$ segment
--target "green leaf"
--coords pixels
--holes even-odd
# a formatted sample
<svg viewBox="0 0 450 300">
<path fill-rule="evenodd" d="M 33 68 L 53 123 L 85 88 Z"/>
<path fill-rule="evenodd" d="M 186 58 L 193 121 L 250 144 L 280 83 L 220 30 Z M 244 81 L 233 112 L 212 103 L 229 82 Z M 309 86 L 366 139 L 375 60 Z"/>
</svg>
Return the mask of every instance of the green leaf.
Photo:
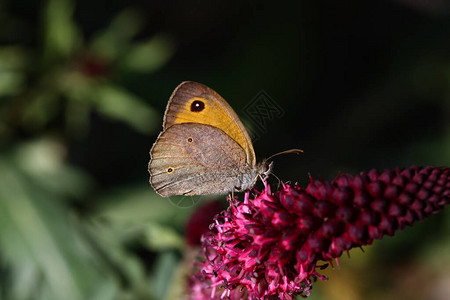
<svg viewBox="0 0 450 300">
<path fill-rule="evenodd" d="M 114 274 L 118 281 L 126 280 L 128 284 L 126 288 L 122 287 L 120 290 L 120 295 L 119 299 L 150 299 L 152 294 L 151 286 L 144 266 L 138 257 L 126 250 L 126 246 L 130 239 L 135 238 L 136 230 L 141 230 L 136 226 L 131 231 L 125 232 L 130 226 L 114 226 L 117 225 L 101 220 L 92 219 L 90 222 L 86 222 L 83 227 L 86 236 L 89 236 L 95 252 L 99 254 L 98 261 L 104 266 L 104 271 L 109 274 Z"/>
<path fill-rule="evenodd" d="M 92 51 L 98 54 L 102 57 L 111 60 L 117 59 L 122 55 L 127 52 L 132 38 L 141 30 L 143 23 L 142 18 L 138 12 L 132 9 L 128 9 L 123 11 L 115 17 L 111 24 L 107 29 L 96 36 L 93 40 L 90 47 Z"/>
<path fill-rule="evenodd" d="M 7 266 L 16 270 L 12 290 L 18 293 L 28 271 L 33 273 L 29 275 L 27 282 L 34 282 L 31 286 L 41 287 L 44 292 L 48 292 L 46 299 L 84 299 L 96 281 L 100 279 L 95 269 L 87 267 L 86 263 L 77 251 L 77 236 L 67 221 L 66 213 L 57 201 L 53 201 L 46 195 L 26 184 L 25 179 L 15 170 L 13 166 L 2 159 L 0 163 L 1 174 L 0 181 L 0 243 L 1 255 Z"/>
<path fill-rule="evenodd" d="M 157 259 L 157 263 L 153 274 L 154 292 L 156 299 L 166 299 L 169 292 L 169 288 L 173 280 L 175 270 L 179 262 L 174 252 L 170 251 L 171 252 L 164 252 L 159 255 Z"/>
<path fill-rule="evenodd" d="M 69 0 L 48 0 L 44 13 L 43 21 L 44 29 L 44 51 L 46 59 L 52 61 L 56 58 L 66 57 L 72 53 L 78 47 L 81 42 L 81 38 L 77 28 L 72 19 L 72 15 L 74 10 L 74 4 Z"/>
<path fill-rule="evenodd" d="M 22 48 L 13 46 L 0 48 L 0 96 L 12 96 L 17 94 L 23 89 L 23 85 L 25 81 L 24 69 L 27 62 L 27 56 L 25 52 Z"/>
<path fill-rule="evenodd" d="M 92 217 L 98 219 L 107 220 L 113 224 L 125 224 L 136 223 L 141 224 L 147 222 L 163 223 L 169 221 L 172 226 L 181 228 L 184 224 L 194 208 L 182 209 L 173 205 L 167 198 L 163 198 L 155 193 L 149 184 L 148 185 L 123 187 L 112 190 L 109 193 L 98 199 L 98 203 L 102 203 L 97 208 Z"/>
<path fill-rule="evenodd" d="M 175 51 L 174 46 L 174 40 L 170 37 L 166 35 L 157 35 L 151 39 L 131 47 L 124 58 L 123 67 L 128 70 L 140 72 L 153 72 L 159 69 L 168 62 L 168 61 L 173 55 Z"/>
<path fill-rule="evenodd" d="M 89 300 L 100 300 L 117 299 L 118 289 L 117 285 L 112 281 L 108 280 L 105 280 L 98 285 L 93 292 L 92 296 L 89 297 Z"/>
<path fill-rule="evenodd" d="M 162 251 L 166 249 L 171 249 L 175 248 L 181 251 L 185 245 L 184 240 L 180 234 L 176 232 L 173 228 L 155 223 L 151 223 L 146 226 L 145 235 L 146 242 L 150 249 L 157 251 Z"/>
<path fill-rule="evenodd" d="M 22 121 L 24 127 L 28 130 L 36 132 L 42 130 L 48 123 L 51 119 L 56 117 L 59 113 L 58 108 L 58 96 L 54 90 L 41 90 L 40 92 L 34 93 L 30 95 L 26 106 L 23 108 L 23 112 Z"/>
<path fill-rule="evenodd" d="M 122 121 L 126 123 L 142 133 L 148 134 L 155 133 L 160 126 L 161 120 L 160 114 L 150 107 L 141 99 L 118 87 L 110 85 L 103 85 L 96 88 L 92 96 L 95 101 L 97 110 L 108 117 Z"/>
<path fill-rule="evenodd" d="M 47 138 L 41 139 L 22 144 L 14 149 L 12 156 L 12 160 L 21 172 L 26 175 L 32 183 L 56 195 L 63 196 L 68 196 L 80 198 L 87 192 L 91 185 L 91 180 L 85 173 L 64 163 L 67 150 L 64 145 L 53 139 Z"/>
</svg>

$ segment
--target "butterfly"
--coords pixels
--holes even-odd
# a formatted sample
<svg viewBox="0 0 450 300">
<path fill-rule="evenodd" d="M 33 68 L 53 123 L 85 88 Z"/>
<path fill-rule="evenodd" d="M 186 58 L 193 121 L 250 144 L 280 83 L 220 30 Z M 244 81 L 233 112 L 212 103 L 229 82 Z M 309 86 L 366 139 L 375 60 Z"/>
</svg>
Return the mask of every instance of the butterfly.
<svg viewBox="0 0 450 300">
<path fill-rule="evenodd" d="M 191 195 L 224 194 L 237 191 L 245 191 L 251 189 L 255 184 L 258 178 L 266 178 L 272 170 L 272 163 L 268 164 L 267 159 L 257 163 L 252 142 L 247 131 L 234 111 L 220 95 L 210 88 L 200 83 L 188 81 L 181 83 L 174 91 L 169 100 L 165 113 L 163 123 L 163 129 L 150 151 L 151 158 L 148 167 L 150 175 L 150 183 L 158 194 L 164 197 L 176 195 Z"/>
</svg>

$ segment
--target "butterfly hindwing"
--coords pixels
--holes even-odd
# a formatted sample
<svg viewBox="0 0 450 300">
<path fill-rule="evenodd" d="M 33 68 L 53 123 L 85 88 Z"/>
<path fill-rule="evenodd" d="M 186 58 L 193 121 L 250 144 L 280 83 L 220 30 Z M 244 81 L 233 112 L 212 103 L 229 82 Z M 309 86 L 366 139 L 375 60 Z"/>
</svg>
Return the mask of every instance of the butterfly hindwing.
<svg viewBox="0 0 450 300">
<path fill-rule="evenodd" d="M 237 142 L 221 130 L 210 125 L 190 123 L 172 125 L 160 134 L 151 151 L 151 160 L 149 166 L 151 177 L 151 183 L 155 190 L 163 196 L 179 195 L 216 194 L 225 193 L 234 189 L 239 183 L 239 176 L 247 171 L 245 152 Z"/>
</svg>

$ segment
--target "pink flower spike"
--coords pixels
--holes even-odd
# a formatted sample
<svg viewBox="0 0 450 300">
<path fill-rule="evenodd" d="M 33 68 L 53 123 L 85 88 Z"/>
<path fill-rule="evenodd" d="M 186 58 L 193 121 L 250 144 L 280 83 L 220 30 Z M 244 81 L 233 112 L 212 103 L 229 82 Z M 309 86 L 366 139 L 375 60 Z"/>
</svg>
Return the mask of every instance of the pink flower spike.
<svg viewBox="0 0 450 300">
<path fill-rule="evenodd" d="M 281 189 L 272 193 L 266 182 L 264 191 L 252 197 L 247 192 L 242 203 L 234 201 L 230 207 L 216 216 L 214 228 L 202 237 L 204 260 L 195 262 L 194 269 L 199 271 L 190 278 L 190 299 L 219 299 L 224 296 L 230 299 L 264 299 L 272 296 L 278 299 L 294 299 L 297 295 L 309 296 L 313 278 L 328 279 L 319 272 L 334 261 L 339 268 L 338 257 L 352 248 L 371 244 L 374 239 L 380 239 L 385 235 L 392 235 L 397 231 L 441 210 L 450 203 L 450 168 L 420 167 L 413 166 L 405 169 L 397 168 L 380 172 L 374 170 L 355 176 L 340 174 L 331 182 L 312 179 L 306 188 L 284 184 Z M 324 266 L 320 261 L 328 262 Z"/>
</svg>

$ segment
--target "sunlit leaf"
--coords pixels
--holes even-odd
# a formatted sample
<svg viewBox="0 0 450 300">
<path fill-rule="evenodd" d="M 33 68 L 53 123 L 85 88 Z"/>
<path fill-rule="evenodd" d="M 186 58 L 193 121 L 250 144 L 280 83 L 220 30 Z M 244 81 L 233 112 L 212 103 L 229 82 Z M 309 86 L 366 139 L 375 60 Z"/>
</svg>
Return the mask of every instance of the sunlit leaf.
<svg viewBox="0 0 450 300">
<path fill-rule="evenodd" d="M 163 226 L 156 223 L 151 223 L 146 227 L 145 234 L 146 243 L 148 244 L 150 249 L 153 249 L 157 251 L 161 251 L 165 249 L 169 249 L 174 248 L 182 250 L 184 245 L 184 239 L 172 228 L 167 226 Z"/>
<path fill-rule="evenodd" d="M 42 287 L 44 292 L 48 289 L 48 299 L 85 299 L 97 280 L 101 279 L 95 268 L 90 267 L 77 250 L 79 241 L 76 233 L 67 221 L 66 211 L 48 195 L 26 183 L 26 179 L 19 174 L 12 166 L 1 158 L 0 162 L 1 176 L 0 180 L 0 243 L 1 255 L 7 266 L 16 270 L 25 264 L 34 268 L 33 274 L 35 285 Z"/>
<path fill-rule="evenodd" d="M 81 40 L 80 35 L 76 26 L 72 19 L 72 15 L 74 10 L 74 4 L 69 0 L 48 0 L 45 9 L 45 17 L 43 18 L 44 26 L 44 48 L 47 59 L 51 61 L 55 58 L 65 57 L 72 53 L 75 48 L 80 44 Z"/>
<path fill-rule="evenodd" d="M 15 150 L 12 157 L 14 161 L 24 174 L 28 175 L 29 180 L 41 187 L 45 189 L 61 196 L 65 196 L 80 197 L 86 193 L 90 185 L 90 179 L 87 175 L 72 167 L 63 162 L 67 154 L 67 149 L 55 140 L 49 138 L 34 141 L 20 145 Z"/>
<path fill-rule="evenodd" d="M 124 58 L 123 67 L 132 71 L 145 72 L 152 72 L 157 70 L 163 66 L 174 54 L 174 41 L 168 35 L 158 35 L 148 41 L 132 46 Z"/>
<path fill-rule="evenodd" d="M 93 95 L 98 111 L 108 117 L 123 121 L 137 130 L 143 133 L 149 134 L 150 133 L 155 133 L 161 122 L 161 118 L 160 114 L 150 107 L 141 99 L 118 87 L 110 85 L 104 85 L 98 87 Z"/>
<path fill-rule="evenodd" d="M 195 207 L 191 207 L 187 209 L 182 209 L 173 205 L 167 198 L 163 198 L 158 195 L 152 190 L 149 184 L 144 186 L 131 186 L 118 188 L 105 195 L 98 199 L 101 204 L 96 210 L 94 217 L 108 220 L 113 223 L 126 224 L 130 223 L 155 222 L 161 223 L 170 220 L 170 224 L 174 226 L 181 227 Z"/>
</svg>

